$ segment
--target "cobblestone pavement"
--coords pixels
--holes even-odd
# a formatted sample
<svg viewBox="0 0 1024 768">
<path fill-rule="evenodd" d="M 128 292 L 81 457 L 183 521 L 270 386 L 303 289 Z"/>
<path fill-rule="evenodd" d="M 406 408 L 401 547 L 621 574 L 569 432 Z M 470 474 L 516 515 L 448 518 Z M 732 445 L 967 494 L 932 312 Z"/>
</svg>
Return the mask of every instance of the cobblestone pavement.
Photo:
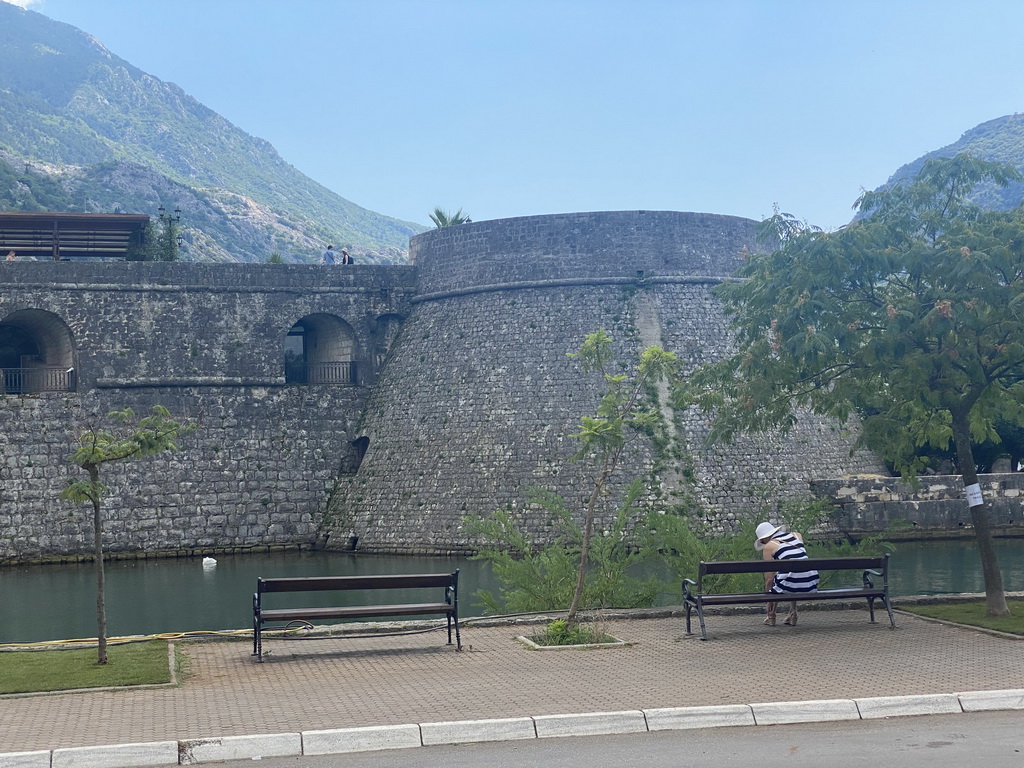
<svg viewBox="0 0 1024 768">
<path fill-rule="evenodd" d="M 766 628 L 757 615 L 709 616 L 709 642 L 685 636 L 681 617 L 608 621 L 605 630 L 632 645 L 607 649 L 550 651 L 529 650 L 513 638 L 531 627 L 469 625 L 463 631 L 464 652 L 445 645 L 444 632 L 395 637 L 265 640 L 266 661 L 257 664 L 250 655 L 251 642 L 202 642 L 181 644 L 188 665 L 182 684 L 174 688 L 88 692 L 0 699 L 0 752 L 379 725 L 650 708 L 924 694 L 1024 688 L 1024 645 L 1019 641 L 898 614 L 895 632 L 883 621 L 871 626 L 864 610 L 801 612 L 799 626 Z"/>
</svg>

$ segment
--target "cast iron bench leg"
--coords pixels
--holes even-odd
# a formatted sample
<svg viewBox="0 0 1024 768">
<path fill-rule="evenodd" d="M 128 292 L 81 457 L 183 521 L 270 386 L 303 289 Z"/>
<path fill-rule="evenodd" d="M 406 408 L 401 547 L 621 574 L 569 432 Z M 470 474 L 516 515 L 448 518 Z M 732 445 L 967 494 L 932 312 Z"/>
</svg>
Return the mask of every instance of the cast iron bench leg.
<svg viewBox="0 0 1024 768">
<path fill-rule="evenodd" d="M 697 605 L 698 616 L 701 629 L 701 641 L 707 641 L 705 623 L 703 611 L 703 607 L 702 602 L 698 602 Z"/>
</svg>

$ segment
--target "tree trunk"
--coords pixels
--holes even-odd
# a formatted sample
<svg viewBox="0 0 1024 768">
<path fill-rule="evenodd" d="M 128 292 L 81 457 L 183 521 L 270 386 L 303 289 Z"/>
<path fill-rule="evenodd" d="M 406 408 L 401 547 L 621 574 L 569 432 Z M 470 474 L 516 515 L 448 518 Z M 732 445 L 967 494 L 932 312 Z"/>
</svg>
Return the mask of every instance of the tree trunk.
<svg viewBox="0 0 1024 768">
<path fill-rule="evenodd" d="M 576 623 L 578 613 L 586 582 L 586 574 L 589 563 L 589 552 L 593 534 L 594 517 L 596 510 L 596 505 L 606 477 L 607 469 L 605 469 L 595 484 L 585 512 L 584 530 L 581 545 L 580 560 L 576 584 L 571 604 L 566 617 L 566 622 L 570 627 Z"/>
<path fill-rule="evenodd" d="M 987 506 L 983 502 L 970 507 L 972 521 L 979 548 L 986 594 L 987 613 L 992 617 L 1010 614 L 1006 601 L 1001 572 L 999 568 L 987 511 Z M 957 458 L 965 488 L 979 484 L 970 437 L 969 417 L 967 411 L 958 409 L 952 412 L 952 426 Z"/>
<path fill-rule="evenodd" d="M 96 495 L 92 500 L 94 515 L 94 558 L 97 593 L 96 599 L 97 619 L 98 654 L 98 665 L 107 665 L 107 634 L 105 604 L 105 577 L 102 538 L 102 514 L 100 497 Z M 99 487 L 99 473 L 97 468 L 89 466 L 88 470 L 94 489 Z"/>
</svg>

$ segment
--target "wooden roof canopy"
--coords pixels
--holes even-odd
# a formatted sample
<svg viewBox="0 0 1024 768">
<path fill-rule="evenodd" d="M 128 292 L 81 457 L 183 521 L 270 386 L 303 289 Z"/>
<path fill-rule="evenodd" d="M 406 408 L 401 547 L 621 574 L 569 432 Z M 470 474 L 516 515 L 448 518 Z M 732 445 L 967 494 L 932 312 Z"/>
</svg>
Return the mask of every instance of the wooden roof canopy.
<svg viewBox="0 0 1024 768">
<path fill-rule="evenodd" d="M 146 214 L 106 214 L 35 212 L 0 212 L 0 261 L 13 249 L 19 259 L 29 257 L 56 260 L 90 258 L 124 259 L 130 246 L 141 244 L 144 230 L 151 218 Z"/>
</svg>

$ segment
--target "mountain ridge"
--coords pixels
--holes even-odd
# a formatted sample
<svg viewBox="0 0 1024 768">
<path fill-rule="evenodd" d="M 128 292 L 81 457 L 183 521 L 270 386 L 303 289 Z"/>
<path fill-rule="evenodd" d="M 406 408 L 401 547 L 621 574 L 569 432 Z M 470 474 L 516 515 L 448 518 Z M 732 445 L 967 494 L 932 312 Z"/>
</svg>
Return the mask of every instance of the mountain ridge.
<svg viewBox="0 0 1024 768">
<path fill-rule="evenodd" d="M 0 156 L 16 174 L 50 178 L 66 192 L 66 200 L 99 209 L 102 198 L 112 197 L 94 187 L 110 177 L 116 167 L 122 211 L 153 213 L 160 206 L 182 208 L 186 233 L 194 228 L 189 256 L 203 260 L 263 261 L 277 251 L 289 261 L 314 261 L 328 242 L 347 246 L 365 262 L 405 263 L 409 237 L 427 228 L 370 211 L 325 188 L 287 163 L 268 141 L 246 133 L 173 83 L 160 80 L 110 52 L 96 38 L 77 28 L 0 1 L 0 53 L 8 64 L 0 72 Z M 33 205 L 33 201 L 0 188 L 0 205 Z M 243 212 L 248 208 L 262 212 L 249 222 Z"/>
<path fill-rule="evenodd" d="M 957 141 L 927 153 L 897 169 L 883 187 L 911 179 L 919 172 L 926 161 L 933 158 L 950 157 L 964 151 L 984 160 L 1008 163 L 1024 174 L 1024 114 L 1015 113 L 983 122 L 965 131 Z M 1024 202 L 1024 182 L 1014 182 L 1006 187 L 1000 187 L 990 184 L 981 185 L 971 197 L 971 201 L 982 208 L 996 210 L 1009 210 Z"/>
</svg>

